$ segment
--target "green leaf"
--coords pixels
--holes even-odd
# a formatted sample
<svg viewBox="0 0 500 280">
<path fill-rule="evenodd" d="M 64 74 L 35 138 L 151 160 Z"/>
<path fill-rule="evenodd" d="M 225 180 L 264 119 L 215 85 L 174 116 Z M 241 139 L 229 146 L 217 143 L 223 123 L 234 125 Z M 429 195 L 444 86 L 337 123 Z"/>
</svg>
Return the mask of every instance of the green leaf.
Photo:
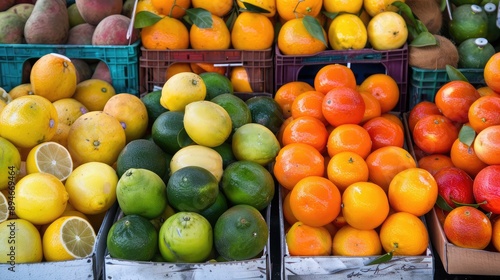
<svg viewBox="0 0 500 280">
<path fill-rule="evenodd" d="M 476 136 L 476 132 L 475 131 L 471 126 L 467 125 L 463 125 L 460 130 L 459 133 L 458 137 L 459 141 L 468 146 L 469 147 L 471 146 Z"/>
<path fill-rule="evenodd" d="M 182 148 L 183 147 L 190 146 L 188 145 L 194 144 L 194 142 L 189 136 L 185 130 L 186 129 L 182 128 L 177 135 L 177 141 L 178 145 Z"/>
<path fill-rule="evenodd" d="M 438 195 L 438 197 L 436 201 L 436 204 L 437 206 L 445 211 L 449 211 L 453 210 L 453 206 L 452 208 L 441 195 Z"/>
<path fill-rule="evenodd" d="M 410 46 L 418 47 L 431 46 L 439 44 L 434 36 L 434 35 L 428 32 L 421 32 L 411 41 Z"/>
<path fill-rule="evenodd" d="M 303 23 L 307 31 L 315 38 L 321 41 L 327 46 L 327 42 L 323 32 L 324 31 L 321 25 L 317 19 L 311 16 L 306 15 L 303 19 Z"/>
<path fill-rule="evenodd" d="M 232 10 L 228 17 L 226 21 L 226 25 L 229 30 L 232 30 L 234 23 L 235 22 L 237 17 L 238 17 L 238 13 L 237 10 Z"/>
<path fill-rule="evenodd" d="M 416 22 L 417 23 L 416 26 L 419 33 L 426 32 L 428 32 L 428 30 L 426 26 L 424 25 L 422 21 L 417 19 Z"/>
<path fill-rule="evenodd" d="M 191 8 L 186 10 L 186 15 L 193 24 L 200 28 L 211 28 L 213 23 L 212 16 L 210 12 L 202 8 Z"/>
<path fill-rule="evenodd" d="M 332 20 L 340 13 L 336 12 L 328 12 L 323 10 L 322 13 L 327 17 Z"/>
<path fill-rule="evenodd" d="M 262 8 L 258 6 L 242 1 L 239 2 L 242 2 L 245 8 L 246 9 L 240 9 L 240 11 L 245 11 L 259 13 L 270 13 L 270 11 Z"/>
<path fill-rule="evenodd" d="M 379 264 L 387 262 L 391 260 L 393 256 L 393 251 L 386 253 L 375 259 L 369 263 L 367 264 L 370 265 Z"/>
<path fill-rule="evenodd" d="M 452 81 L 457 80 L 465 81 L 468 82 L 467 78 L 457 69 L 454 67 L 450 65 L 446 65 L 446 71 L 450 80 Z"/>
<path fill-rule="evenodd" d="M 399 10 L 399 11 L 410 21 L 406 23 L 413 26 L 417 26 L 418 24 L 416 19 L 411 9 L 406 3 L 400 1 L 396 1 L 391 4 L 392 5 L 398 8 Z"/>
<path fill-rule="evenodd" d="M 134 24 L 134 28 L 138 29 L 154 25 L 156 23 L 162 19 L 163 18 L 151 12 L 147 11 L 141 11 L 136 14 Z"/>
<path fill-rule="evenodd" d="M 442 12 L 446 9 L 447 5 L 446 4 L 446 0 L 441 0 L 440 7 L 441 12 Z"/>
</svg>

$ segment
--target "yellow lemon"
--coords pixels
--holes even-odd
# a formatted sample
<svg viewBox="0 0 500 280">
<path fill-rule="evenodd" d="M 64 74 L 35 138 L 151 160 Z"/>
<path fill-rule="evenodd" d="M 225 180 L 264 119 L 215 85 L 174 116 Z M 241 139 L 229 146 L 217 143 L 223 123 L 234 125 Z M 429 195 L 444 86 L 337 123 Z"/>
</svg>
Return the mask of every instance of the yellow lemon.
<svg viewBox="0 0 500 280">
<path fill-rule="evenodd" d="M 33 224 L 26 220 L 22 219 L 12 219 L 0 223 L 0 262 L 3 264 L 8 264 L 12 266 L 23 263 L 32 263 L 41 262 L 43 257 L 41 236 L 38 230 Z M 15 247 L 12 243 L 13 238 L 15 238 Z"/>
<path fill-rule="evenodd" d="M 9 141 L 4 138 L 0 137 L 0 191 L 8 188 L 13 189 L 21 166 L 21 156 L 19 150 Z"/>
<path fill-rule="evenodd" d="M 369 21 L 367 29 L 368 35 L 368 40 L 374 49 L 379 50 L 388 50 L 397 49 L 403 46 L 407 40 L 408 36 L 408 31 L 406 23 L 403 17 L 396 12 L 386 11 L 376 15 Z"/>
<path fill-rule="evenodd" d="M 60 261 L 86 257 L 92 254 L 96 239 L 96 235 L 90 223 L 84 218 L 76 216 L 63 216 L 51 223 L 47 228 L 43 236 L 43 254 L 46 261 Z"/>
<path fill-rule="evenodd" d="M 328 33 L 328 39 L 332 49 L 337 50 L 359 49 L 363 49 L 367 42 L 367 33 L 366 28 L 364 24 L 361 19 L 357 16 L 352 14 L 341 14 L 336 17 L 332 22 L 329 28 Z"/>
<path fill-rule="evenodd" d="M 226 141 L 232 132 L 232 121 L 227 111 L 222 106 L 210 101 L 196 101 L 189 104 L 185 107 L 185 112 L 183 120 L 185 131 L 193 141 L 200 145 L 203 145 L 209 147 L 215 147 L 220 145 Z"/>
<path fill-rule="evenodd" d="M 234 133 L 232 139 L 232 150 L 237 160 L 249 160 L 260 164 L 264 166 L 273 161 L 277 155 L 280 149 L 280 145 L 274 133 L 264 125 L 255 123 L 248 123 L 238 128 Z"/>
<path fill-rule="evenodd" d="M 114 87 L 108 82 L 100 79 L 88 79 L 77 84 L 75 91 L 72 97 L 80 102 L 90 111 L 102 111 L 106 103 L 110 98 L 116 94 Z"/>
<path fill-rule="evenodd" d="M 371 16 L 373 17 L 378 14 L 382 12 L 389 11 L 394 11 L 392 12 L 399 11 L 397 7 L 392 5 L 392 3 L 396 1 L 394 0 L 364 0 L 363 3 L 364 10 Z M 405 2 L 405 0 L 400 0 L 401 2 Z"/>
<path fill-rule="evenodd" d="M 363 6 L 363 0 L 324 0 L 323 5 L 324 9 L 328 12 L 333 13 L 341 13 L 341 12 L 345 13 L 358 14 L 361 9 Z"/>
<path fill-rule="evenodd" d="M 202 78 L 197 74 L 190 72 L 182 72 L 174 75 L 166 81 L 162 88 L 162 92 L 160 102 L 162 106 L 171 111 L 184 111 L 186 105 L 192 102 L 204 100 L 206 95 L 206 86 Z"/>
<path fill-rule="evenodd" d="M 2 222 L 8 219 L 10 215 L 9 207 L 7 198 L 6 197 L 3 192 L 0 192 L 0 222 Z"/>
<path fill-rule="evenodd" d="M 261 13 L 270 18 L 274 17 L 276 13 L 276 0 L 238 0 L 236 2 L 240 9 L 241 8 L 246 8 L 247 3 L 265 10 L 268 12 Z"/>
<path fill-rule="evenodd" d="M 56 132 L 58 121 L 57 112 L 54 106 L 50 101 L 43 97 L 35 95 L 27 95 L 12 100 L 0 113 L 0 136 L 5 138 L 18 147 L 25 148 L 31 148 L 40 143 L 50 140 Z"/>
<path fill-rule="evenodd" d="M 30 74 L 30 81 L 34 94 L 45 97 L 52 102 L 64 98 L 71 97 L 75 91 L 77 83 L 77 79 L 76 68 L 68 57 L 60 54 L 51 53 L 43 56 L 36 61 L 33 65 Z"/>
<path fill-rule="evenodd" d="M 32 88 L 31 83 L 24 83 L 13 87 L 9 92 L 9 94 L 13 100 L 21 96 L 29 95 L 33 95 L 34 94 Z"/>
<path fill-rule="evenodd" d="M 180 169 L 187 166 L 196 166 L 201 167 L 209 171 L 213 174 L 218 182 L 222 178 L 223 170 L 223 165 L 222 156 L 218 152 L 211 148 L 205 146 L 199 145 L 191 145 L 182 148 L 174 154 L 170 162 L 170 169 L 171 174 Z"/>
<path fill-rule="evenodd" d="M 62 145 L 67 148 L 68 147 L 67 143 L 68 133 L 69 135 L 70 126 L 66 124 L 62 123 L 59 123 L 56 130 L 56 134 L 51 138 L 51 141 L 58 143 Z"/>
<path fill-rule="evenodd" d="M 69 126 L 73 124 L 76 119 L 83 114 L 88 112 L 88 109 L 79 101 L 73 98 L 64 98 L 53 102 L 53 106 L 54 105 L 58 114 L 58 118 L 59 124 L 63 123 Z"/>
<path fill-rule="evenodd" d="M 143 137 L 148 127 L 148 113 L 146 107 L 139 97 L 131 94 L 124 93 L 115 95 L 108 100 L 103 109 L 103 112 L 108 114 L 114 117 L 118 120 L 125 131 L 126 139 L 127 143 L 133 140 L 138 139 Z"/>
<path fill-rule="evenodd" d="M 13 199 L 13 202 L 15 206 L 15 212 L 18 217 L 25 219 L 36 225 L 41 225 L 52 222 L 64 212 L 69 196 L 63 184 L 58 178 L 51 174 L 45 173 L 33 173 L 27 175 L 18 181 L 15 188 L 15 195 Z"/>
<path fill-rule="evenodd" d="M 107 211 L 113 204 L 116 200 L 116 187 L 119 179 L 115 171 L 111 166 L 104 163 L 96 162 L 88 162 L 76 167 L 67 179 L 65 185 L 67 191 L 69 195 L 69 203 L 77 210 L 85 214 L 93 215 Z"/>
<path fill-rule="evenodd" d="M 60 181 L 64 181 L 71 173 L 73 169 L 73 162 L 69 152 L 62 144 L 50 141 L 38 145 L 31 149 L 26 160 L 26 168 L 28 174 L 42 172 L 51 174 L 57 177 Z"/>
</svg>

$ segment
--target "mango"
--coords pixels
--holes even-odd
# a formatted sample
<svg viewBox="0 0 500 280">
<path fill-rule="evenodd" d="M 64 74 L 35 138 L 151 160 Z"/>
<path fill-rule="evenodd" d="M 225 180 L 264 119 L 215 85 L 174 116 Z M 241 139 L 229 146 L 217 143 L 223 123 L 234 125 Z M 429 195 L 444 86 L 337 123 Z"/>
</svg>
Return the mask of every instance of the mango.
<svg viewBox="0 0 500 280">
<path fill-rule="evenodd" d="M 76 0 L 76 4 L 79 12 L 83 19 L 88 23 L 97 26 L 99 22 L 108 16 L 115 14 L 120 14 L 122 10 L 123 4 L 123 0 L 108 0 L 104 1 L 100 0 Z"/>
<path fill-rule="evenodd" d="M 15 13 L 7 11 L 3 11 L 5 12 L 0 12 L 0 30 L 3 30 L 0 33 L 0 44 L 18 44 L 23 43 L 23 37 L 24 39 L 23 33 L 25 22 L 22 17 Z"/>
<path fill-rule="evenodd" d="M 65 44 L 68 38 L 69 24 L 68 13 L 65 0 L 37 0 L 32 12 L 25 25 L 24 32 L 25 39 L 28 44 Z"/>
</svg>

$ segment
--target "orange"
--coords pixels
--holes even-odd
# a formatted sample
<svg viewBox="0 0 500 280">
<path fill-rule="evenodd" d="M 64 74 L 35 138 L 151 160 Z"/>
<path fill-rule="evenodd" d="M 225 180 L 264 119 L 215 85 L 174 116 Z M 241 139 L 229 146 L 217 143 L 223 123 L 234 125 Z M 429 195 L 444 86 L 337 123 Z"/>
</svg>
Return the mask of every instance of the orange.
<svg viewBox="0 0 500 280">
<path fill-rule="evenodd" d="M 186 27 L 179 19 L 166 16 L 151 26 L 142 28 L 141 33 L 141 37 L 142 45 L 147 49 L 159 50 L 172 49 L 185 49 L 189 47 L 189 32 Z"/>
<path fill-rule="evenodd" d="M 387 113 L 381 114 L 381 117 L 388 119 L 391 121 L 392 121 L 402 128 L 404 130 L 405 128 L 403 122 L 399 116 L 395 114 L 388 112 L 390 113 Z"/>
<path fill-rule="evenodd" d="M 480 96 L 478 92 L 473 85 L 468 82 L 459 80 L 451 81 L 441 86 L 435 95 L 435 103 L 441 113 L 452 121 L 460 123 L 464 123 L 468 122 L 468 114 L 469 108 Z"/>
<path fill-rule="evenodd" d="M 280 128 L 277 134 L 276 133 L 277 138 L 280 143 L 281 146 L 283 146 L 283 140 L 282 142 L 283 134 L 284 130 L 289 123 L 293 120 L 293 117 L 288 117 L 290 118 L 285 119 L 280 127 Z"/>
<path fill-rule="evenodd" d="M 81 103 L 90 111 L 102 111 L 106 103 L 110 98 L 116 94 L 115 90 L 111 84 L 103 80 L 97 79 L 88 79 L 90 80 L 85 80 L 77 84 L 76 90 L 72 97 Z"/>
<path fill-rule="evenodd" d="M 492 225 L 492 244 L 496 251 L 500 252 L 500 219 L 498 218 L 497 218 L 493 220 Z"/>
<path fill-rule="evenodd" d="M 391 181 L 398 173 L 408 168 L 416 167 L 416 161 L 404 148 L 393 146 L 387 146 L 378 149 L 369 154 L 365 161 L 367 163 L 369 170 L 369 180 L 383 188 L 387 192 Z"/>
<path fill-rule="evenodd" d="M 336 87 L 327 92 L 323 100 L 322 109 L 323 114 L 329 124 L 335 127 L 344 124 L 359 124 L 363 118 L 365 110 L 365 104 L 361 95 L 357 90 L 347 87 Z"/>
<path fill-rule="evenodd" d="M 310 176 L 320 176 L 324 175 L 325 166 L 323 157 L 317 149 L 307 144 L 301 143 L 292 143 L 281 148 L 281 149 L 275 159 L 275 162 L 273 168 L 273 173 L 279 184 L 287 189 L 292 190 L 299 181 L 304 178 Z"/>
<path fill-rule="evenodd" d="M 297 118 L 303 116 L 309 116 L 314 117 L 322 121 L 323 123 L 328 124 L 328 123 L 324 117 L 322 111 L 322 105 L 324 94 L 318 91 L 306 91 L 296 97 L 292 103 L 290 110 L 292 118 Z"/>
<path fill-rule="evenodd" d="M 375 229 L 383 223 L 389 213 L 389 204 L 387 196 L 383 189 L 376 184 L 369 182 L 358 182 L 352 184 L 346 188 L 342 195 L 342 214 L 348 224 L 356 229 L 365 230 Z"/>
<path fill-rule="evenodd" d="M 137 2 L 136 13 L 136 14 L 142 11 L 146 11 L 151 12 L 155 14 L 160 15 L 159 11 L 156 10 L 152 3 L 152 0 L 141 0 Z"/>
<path fill-rule="evenodd" d="M 450 157 L 453 165 L 463 170 L 470 176 L 473 178 L 484 168 L 488 165 L 479 159 L 475 152 L 473 145 L 469 146 L 461 142 L 458 137 L 453 144 L 450 153 Z"/>
<path fill-rule="evenodd" d="M 261 13 L 270 18 L 274 17 L 276 13 L 276 0 L 238 0 L 236 2 L 239 8 L 244 9 L 245 9 L 247 3 L 251 5 L 256 6 L 268 12 L 266 12 Z"/>
<path fill-rule="evenodd" d="M 179 19 L 186 14 L 185 10 L 189 8 L 191 5 L 191 0 L 151 0 L 151 2 L 153 6 L 160 14 L 173 18 Z"/>
<path fill-rule="evenodd" d="M 206 72 L 216 72 L 222 75 L 225 75 L 226 71 L 226 68 L 224 67 L 216 67 L 213 63 L 209 63 L 197 62 L 198 63 L 193 62 L 191 64 L 190 62 L 190 67 L 194 73 L 199 74 Z"/>
<path fill-rule="evenodd" d="M 224 50 L 229 48 L 231 44 L 231 37 L 230 32 L 227 26 L 222 18 L 212 14 L 212 26 L 209 28 L 201 28 L 194 24 L 191 27 L 189 31 L 189 40 L 191 48 L 201 50 Z"/>
<path fill-rule="evenodd" d="M 413 130 L 413 138 L 415 145 L 419 147 L 424 152 L 428 154 L 448 154 L 454 141 L 458 136 L 458 129 L 451 120 L 443 115 L 430 115 L 423 118 L 417 122 Z"/>
<path fill-rule="evenodd" d="M 492 233 L 492 226 L 490 221 L 484 212 L 473 207 L 469 206 L 460 206 L 449 212 L 444 221 L 443 229 L 448 241 L 457 246 L 465 248 L 477 249 L 481 250 L 486 248 L 491 241 Z"/>
<path fill-rule="evenodd" d="M 388 195 L 390 206 L 397 212 L 401 211 L 410 213 L 416 216 L 422 216 L 431 210 L 436 202 L 438 195 L 438 186 L 432 174 L 426 170 L 421 168 L 409 168 L 398 173 L 392 180 L 389 186 Z"/>
<path fill-rule="evenodd" d="M 337 217 L 341 210 L 341 195 L 337 187 L 332 182 L 325 178 L 320 176 L 308 176 L 297 183 L 290 193 L 290 207 L 294 216 L 301 222 L 309 226 L 313 226 L 318 227 L 326 225 L 332 222 Z"/>
<path fill-rule="evenodd" d="M 496 53 L 489 59 L 484 68 L 484 80 L 487 86 L 495 92 L 500 93 L 500 54 Z"/>
<path fill-rule="evenodd" d="M 342 210 L 337 217 L 332 223 L 335 227 L 339 229 L 346 225 L 347 225 L 347 221 L 346 223 L 344 216 L 343 218 Z"/>
<path fill-rule="evenodd" d="M 410 111 L 408 115 L 408 124 L 410 132 L 413 132 L 413 130 L 417 122 L 424 117 L 430 115 L 437 115 L 441 114 L 441 113 L 435 103 L 430 101 L 422 101 L 415 105 Z"/>
<path fill-rule="evenodd" d="M 477 135 L 474 141 L 474 150 L 478 158 L 485 163 L 489 165 L 495 165 L 500 164 L 500 125 L 495 125 L 486 128 L 479 133 Z"/>
<path fill-rule="evenodd" d="M 297 222 L 291 226 L 286 235 L 286 243 L 288 247 L 289 254 L 292 256 L 328 256 L 331 254 L 332 246 L 332 238 L 328 230 L 324 227 L 315 227 L 309 226 L 301 222 Z"/>
<path fill-rule="evenodd" d="M 314 54 L 326 50 L 327 46 L 327 41 L 323 41 L 312 36 L 306 28 L 304 24 L 303 18 L 293 18 L 293 19 L 286 21 L 279 30 L 277 41 L 277 46 L 281 52 L 286 55 L 301 55 Z M 322 32 L 325 39 L 327 38 L 327 33 L 323 28 Z M 321 0 L 312 0 L 316 2 Z M 305 2 L 301 2 L 302 5 Z"/>
<path fill-rule="evenodd" d="M 496 125 L 500 125 L 500 114 L 497 112 L 500 112 L 500 97 L 492 96 L 490 95 L 481 97 L 474 101 L 470 106 L 468 110 L 468 117 L 469 125 L 478 133 L 484 129 L 489 126 Z"/>
<path fill-rule="evenodd" d="M 192 70 L 189 63 L 185 63 L 178 62 L 174 63 L 169 66 L 168 67 L 165 74 L 165 81 L 172 77 L 173 76 L 178 73 L 185 72 L 192 72 Z"/>
<path fill-rule="evenodd" d="M 347 87 L 353 89 L 357 89 L 356 80 L 354 73 L 351 69 L 344 65 L 340 64 L 329 64 L 324 66 L 315 74 L 314 81 L 314 86 L 315 90 L 326 94 L 332 89 L 338 87 Z"/>
<path fill-rule="evenodd" d="M 232 68 L 230 75 L 230 80 L 233 86 L 234 91 L 237 92 L 253 92 L 252 86 L 251 86 L 248 74 L 246 70 L 243 66 L 237 66 Z"/>
<path fill-rule="evenodd" d="M 380 255 L 382 252 L 382 246 L 377 231 L 373 229 L 369 230 L 363 230 L 357 229 L 349 225 L 346 225 L 338 230 L 333 239 L 333 243 L 332 252 L 334 256 L 347 256 L 358 257 Z"/>
<path fill-rule="evenodd" d="M 328 179 L 334 183 L 339 189 L 341 193 L 350 185 L 357 182 L 363 182 L 368 181 L 368 167 L 365 161 L 361 156 L 354 152 L 345 151 L 334 155 L 329 161 L 327 167 L 327 173 Z"/>
<path fill-rule="evenodd" d="M 391 214 L 381 226 L 379 234 L 383 249 L 387 252 L 391 252 L 397 256 L 403 255 L 406 256 L 415 256 L 424 254 L 429 246 L 429 239 L 427 229 L 422 221 L 415 215 L 405 212 L 396 212 L 398 213 Z"/>
<path fill-rule="evenodd" d="M 380 103 L 376 98 L 376 97 L 366 92 L 360 92 L 362 97 L 365 104 L 365 109 L 364 113 L 363 118 L 360 123 L 363 123 L 375 117 L 377 117 L 381 116 L 381 107 Z"/>
<path fill-rule="evenodd" d="M 292 116 L 291 112 L 291 108 L 294 101 L 296 97 L 305 92 L 310 91 L 316 90 L 309 84 L 303 81 L 292 81 L 284 84 L 278 88 L 274 96 L 275 101 L 279 104 L 283 112 L 284 118 L 288 118 Z"/>
<path fill-rule="evenodd" d="M 401 48 L 406 42 L 408 38 L 408 30 L 405 19 L 398 13 L 390 11 L 384 11 L 372 17 L 368 23 L 367 29 L 368 41 L 374 50 L 392 50 Z"/>
<path fill-rule="evenodd" d="M 299 1 L 295 0 L 276 0 L 276 6 L 277 12 L 280 17 L 281 18 L 286 21 L 292 20 L 297 18 L 301 18 L 307 15 L 315 17 L 319 14 L 322 8 L 323 4 L 323 0 L 303 0 Z"/>
<path fill-rule="evenodd" d="M 289 225 L 293 225 L 294 223 L 298 222 L 298 219 L 294 216 L 290 206 L 290 192 L 288 192 L 285 196 L 283 200 L 283 215 L 286 221 Z"/>
<path fill-rule="evenodd" d="M 396 11 L 399 9 L 396 7 L 391 5 L 394 0 L 364 0 L 363 3 L 364 10 L 372 17 L 379 13 L 383 12 L 384 11 Z M 404 0 L 401 2 L 405 2 Z"/>
<path fill-rule="evenodd" d="M 75 91 L 77 83 L 77 76 L 75 67 L 69 58 L 63 55 L 54 53 L 50 53 L 43 56 L 36 61 L 33 65 L 30 74 L 30 80 L 33 93 L 40 96 L 44 97 L 52 102 L 64 98 L 68 98 L 72 96 Z"/>
<path fill-rule="evenodd" d="M 274 39 L 274 28 L 273 24 L 269 18 L 263 14 L 248 12 L 241 12 L 236 19 L 231 30 L 231 42 L 234 49 L 245 50 L 264 50 L 268 49 L 273 45 Z"/>
<path fill-rule="evenodd" d="M 202 0 L 191 0 L 192 7 L 195 8 L 202 8 L 219 17 L 222 17 L 229 13 L 233 7 L 233 1 L 231 0 L 214 0 L 210 1 Z"/>
<path fill-rule="evenodd" d="M 426 170 L 432 174 L 430 175 L 433 175 L 443 168 L 447 167 L 451 167 L 455 166 L 450 156 L 441 154 L 431 154 L 433 155 L 428 155 L 423 157 L 418 160 L 418 167 Z"/>
<path fill-rule="evenodd" d="M 392 146 L 403 147 L 404 143 L 404 132 L 402 128 L 397 124 L 390 120 L 386 118 L 380 117 L 376 117 L 369 120 L 363 124 L 363 128 L 369 133 L 372 143 L 372 151 L 387 146 Z"/>
<path fill-rule="evenodd" d="M 495 92 L 490 88 L 487 86 L 483 86 L 478 88 L 477 89 L 478 93 L 479 91 L 480 96 L 489 96 L 489 95 L 493 96 L 500 97 L 500 94 Z"/>
<path fill-rule="evenodd" d="M 399 100 L 400 91 L 397 83 L 392 77 L 386 74 L 373 74 L 363 80 L 359 87 L 359 92 L 367 92 L 374 96 L 380 103 L 381 113 L 386 113 L 394 109 L 397 104 L 398 104 Z"/>
<path fill-rule="evenodd" d="M 349 151 L 354 152 L 361 156 L 364 160 L 369 155 L 371 151 L 372 143 L 369 133 L 362 126 L 355 124 L 344 124 L 334 128 L 330 133 L 328 139 L 327 144 L 327 148 L 328 154 L 332 157 L 337 154 L 344 151 Z"/>
<path fill-rule="evenodd" d="M 301 116 L 303 117 L 294 118 L 285 128 L 283 132 L 282 139 L 282 144 L 287 145 L 293 143 L 303 143 L 308 144 L 312 146 L 320 152 L 324 152 L 322 151 L 325 150 L 328 137 L 328 133 L 326 128 L 323 122 L 316 118 L 308 116 Z"/>
</svg>

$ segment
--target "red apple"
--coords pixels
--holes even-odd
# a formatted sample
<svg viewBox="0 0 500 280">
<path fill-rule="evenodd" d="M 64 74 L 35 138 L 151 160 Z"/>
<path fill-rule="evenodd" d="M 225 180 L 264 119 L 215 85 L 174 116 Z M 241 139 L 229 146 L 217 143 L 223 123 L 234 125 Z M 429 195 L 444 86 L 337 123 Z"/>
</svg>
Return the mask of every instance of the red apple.
<svg viewBox="0 0 500 280">
<path fill-rule="evenodd" d="M 500 214 L 500 165 L 490 165 L 481 170 L 475 177 L 473 187 L 473 191 L 476 203 L 480 204 L 481 208 L 488 212 L 492 212 L 494 214 Z"/>
<path fill-rule="evenodd" d="M 444 167 L 437 172 L 434 177 L 438 186 L 438 193 L 446 202 L 450 207 L 455 208 L 457 207 L 456 203 L 465 204 L 474 204 L 475 202 L 473 191 L 473 179 L 463 170 L 459 168 L 455 167 Z"/>
</svg>

